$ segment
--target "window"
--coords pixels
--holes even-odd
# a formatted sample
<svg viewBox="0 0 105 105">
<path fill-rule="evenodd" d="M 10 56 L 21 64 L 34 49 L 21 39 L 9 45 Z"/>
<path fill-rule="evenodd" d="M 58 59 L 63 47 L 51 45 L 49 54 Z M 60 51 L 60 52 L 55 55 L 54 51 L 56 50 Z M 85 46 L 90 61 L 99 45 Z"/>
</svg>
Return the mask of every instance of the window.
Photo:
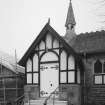
<svg viewBox="0 0 105 105">
<path fill-rule="evenodd" d="M 32 63 L 31 59 L 28 59 L 27 63 L 26 64 L 26 69 L 27 75 L 26 73 L 27 77 L 27 84 L 32 84 Z"/>
<path fill-rule="evenodd" d="M 105 62 L 103 63 L 99 60 L 97 60 L 94 65 L 94 80 L 95 84 L 105 84 Z"/>
<path fill-rule="evenodd" d="M 33 73 L 33 83 L 36 83 L 37 85 L 38 81 L 38 73 Z"/>
<path fill-rule="evenodd" d="M 64 51 L 63 50 L 60 56 L 60 83 L 67 83 L 67 53 Z"/>
<path fill-rule="evenodd" d="M 74 83 L 75 81 L 75 61 L 73 56 L 71 54 L 68 59 L 68 83 Z"/>
<path fill-rule="evenodd" d="M 94 65 L 94 72 L 97 73 L 102 73 L 102 64 L 98 59 Z"/>
<path fill-rule="evenodd" d="M 60 56 L 60 83 L 75 83 L 75 60 L 73 56 L 71 55 L 68 57 L 66 52 L 64 51 L 63 50 Z"/>
<path fill-rule="evenodd" d="M 38 61 L 38 55 L 35 53 L 33 57 L 33 74 L 32 72 L 33 78 L 33 84 L 38 84 L 38 72 L 39 74 L 38 69 L 38 63 L 39 59 Z"/>
</svg>

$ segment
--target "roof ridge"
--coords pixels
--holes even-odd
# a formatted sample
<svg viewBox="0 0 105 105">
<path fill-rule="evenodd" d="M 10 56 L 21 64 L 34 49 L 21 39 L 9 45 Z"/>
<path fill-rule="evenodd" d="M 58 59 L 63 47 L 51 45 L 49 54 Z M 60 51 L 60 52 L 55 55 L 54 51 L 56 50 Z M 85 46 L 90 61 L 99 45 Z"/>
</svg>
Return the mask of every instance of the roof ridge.
<svg viewBox="0 0 105 105">
<path fill-rule="evenodd" d="M 101 30 L 101 31 L 89 32 L 88 32 L 77 34 L 77 37 L 89 37 L 96 36 L 104 35 L 105 34 L 105 30 Z M 99 35 L 99 34 L 100 34 L 101 35 Z"/>
</svg>

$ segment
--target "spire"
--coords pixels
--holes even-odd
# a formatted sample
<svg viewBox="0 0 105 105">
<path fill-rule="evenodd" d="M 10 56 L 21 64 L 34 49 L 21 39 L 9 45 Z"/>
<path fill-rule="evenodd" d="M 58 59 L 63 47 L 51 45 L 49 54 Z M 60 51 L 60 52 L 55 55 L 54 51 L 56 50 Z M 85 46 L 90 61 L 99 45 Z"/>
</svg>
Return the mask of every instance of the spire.
<svg viewBox="0 0 105 105">
<path fill-rule="evenodd" d="M 67 17 L 66 21 L 65 26 L 67 29 L 69 27 L 69 23 L 72 27 L 77 23 L 75 21 L 74 14 L 72 6 L 71 0 L 70 1 L 70 2 L 68 10 Z"/>
<path fill-rule="evenodd" d="M 65 23 L 66 30 L 65 39 L 68 43 L 69 42 L 76 37 L 75 29 L 75 25 L 76 25 L 75 19 L 72 6 L 71 0 L 70 1 L 70 2 L 67 15 L 66 24 Z"/>
</svg>

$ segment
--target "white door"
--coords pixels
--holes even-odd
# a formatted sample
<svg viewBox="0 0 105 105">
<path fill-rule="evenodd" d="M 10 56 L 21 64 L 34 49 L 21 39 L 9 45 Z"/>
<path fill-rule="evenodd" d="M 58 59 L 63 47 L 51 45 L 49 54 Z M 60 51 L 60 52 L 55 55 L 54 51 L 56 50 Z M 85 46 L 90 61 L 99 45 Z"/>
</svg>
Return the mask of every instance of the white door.
<svg viewBox="0 0 105 105">
<path fill-rule="evenodd" d="M 45 64 L 40 64 L 40 96 L 43 97 L 48 97 L 50 94 L 51 93 L 58 87 L 59 83 L 59 64 L 57 63 L 47 63 Z"/>
</svg>

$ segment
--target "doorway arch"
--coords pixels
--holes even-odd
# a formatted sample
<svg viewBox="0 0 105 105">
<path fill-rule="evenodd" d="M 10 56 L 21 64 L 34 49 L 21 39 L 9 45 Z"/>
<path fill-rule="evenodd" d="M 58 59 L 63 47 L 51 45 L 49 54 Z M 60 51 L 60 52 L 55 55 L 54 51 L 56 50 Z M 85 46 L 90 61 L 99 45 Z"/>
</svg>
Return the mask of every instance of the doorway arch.
<svg viewBox="0 0 105 105">
<path fill-rule="evenodd" d="M 40 60 L 40 97 L 48 97 L 59 85 L 59 63 L 58 56 L 55 52 L 49 51 L 50 52 L 43 53 Z"/>
</svg>

